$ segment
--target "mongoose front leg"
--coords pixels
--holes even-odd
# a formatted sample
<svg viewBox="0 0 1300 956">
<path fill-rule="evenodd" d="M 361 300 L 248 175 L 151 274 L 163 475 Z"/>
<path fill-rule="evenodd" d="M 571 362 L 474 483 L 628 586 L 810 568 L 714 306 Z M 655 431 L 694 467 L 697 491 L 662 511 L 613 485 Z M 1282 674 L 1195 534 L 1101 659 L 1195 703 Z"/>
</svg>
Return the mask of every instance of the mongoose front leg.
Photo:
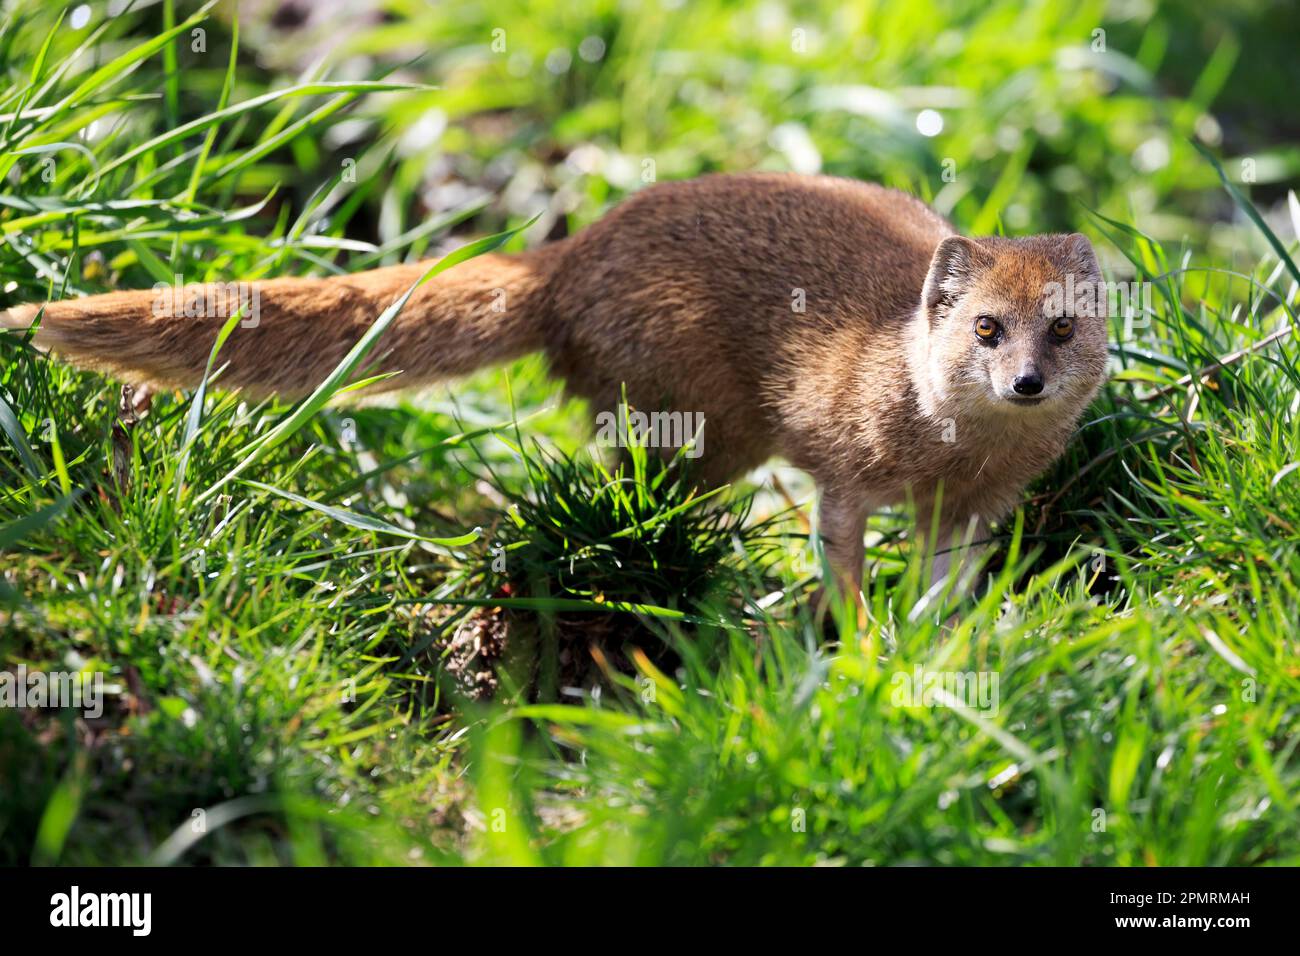
<svg viewBox="0 0 1300 956">
<path fill-rule="evenodd" d="M 818 534 L 832 580 L 823 583 L 817 594 L 816 605 L 819 609 L 825 605 L 828 591 L 839 598 L 850 596 L 856 601 L 860 593 L 863 565 L 865 555 L 864 536 L 869 506 L 860 494 L 823 489 L 818 508 Z"/>
<path fill-rule="evenodd" d="M 934 547 L 934 555 L 930 578 L 930 591 L 939 591 L 951 579 L 954 583 L 954 595 L 961 596 L 968 592 L 972 585 L 982 557 L 988 547 L 989 523 L 979 514 L 961 514 L 949 513 L 941 517 Z"/>
</svg>

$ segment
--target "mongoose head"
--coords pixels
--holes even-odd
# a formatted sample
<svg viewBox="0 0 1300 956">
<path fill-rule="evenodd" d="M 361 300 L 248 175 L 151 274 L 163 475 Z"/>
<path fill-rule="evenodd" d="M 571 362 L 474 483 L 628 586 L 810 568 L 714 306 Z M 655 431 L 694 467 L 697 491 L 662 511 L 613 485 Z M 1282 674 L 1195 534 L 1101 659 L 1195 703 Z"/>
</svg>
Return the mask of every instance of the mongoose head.
<svg viewBox="0 0 1300 956">
<path fill-rule="evenodd" d="M 935 250 L 922 293 L 923 354 L 915 356 L 911 366 L 922 401 L 932 411 L 940 405 L 995 415 L 1076 416 L 1086 406 L 1104 380 L 1107 355 L 1107 298 L 1096 256 L 1087 237 L 1076 233 L 1011 239 L 948 237 Z"/>
</svg>

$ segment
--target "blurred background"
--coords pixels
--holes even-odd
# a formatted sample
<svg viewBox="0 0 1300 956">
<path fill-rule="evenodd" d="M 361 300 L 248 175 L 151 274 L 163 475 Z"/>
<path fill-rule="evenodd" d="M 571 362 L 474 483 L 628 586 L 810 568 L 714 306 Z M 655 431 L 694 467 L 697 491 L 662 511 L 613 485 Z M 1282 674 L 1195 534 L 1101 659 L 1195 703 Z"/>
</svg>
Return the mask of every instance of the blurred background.
<svg viewBox="0 0 1300 956">
<path fill-rule="evenodd" d="M 344 229 L 364 241 L 391 242 L 429 218 L 489 196 L 492 201 L 462 228 L 486 231 L 542 212 L 541 234 L 560 235 L 598 217 L 611 201 L 656 179 L 678 179 L 713 171 L 785 169 L 875 180 L 915 192 L 971 233 L 1088 229 L 1090 209 L 1135 225 L 1158 240 L 1195 243 L 1217 257 L 1242 252 L 1232 204 L 1189 141 L 1196 140 L 1224 156 L 1225 167 L 1269 214 L 1284 223 L 1286 186 L 1300 171 L 1299 118 L 1288 98 L 1300 83 L 1293 42 L 1300 26 L 1300 5 L 1259 0 L 1207 4 L 1174 0 L 1085 0 L 1081 2 L 850 2 L 838 4 L 656 0 L 421 2 L 414 0 L 248 0 L 218 4 L 208 31 L 230 30 L 237 11 L 241 34 L 233 103 L 297 80 L 390 79 L 435 85 L 436 91 L 374 95 L 306 120 L 319 134 L 302 136 L 230 180 L 231 198 L 259 197 L 275 186 L 299 208 L 352 157 L 360 190 L 339 190 L 316 208 L 311 230 Z M 182 80 L 157 103 L 177 123 L 204 114 L 221 92 L 231 37 L 207 35 L 200 51 L 178 44 Z M 194 8 L 112 0 L 110 33 L 147 35 Z M 99 122 L 94 137 L 128 134 L 131 124 L 150 122 L 142 105 Z M 29 5 L 11 21 L 6 37 L 48 26 L 48 15 Z M 51 57 L 77 41 L 74 16 L 56 38 Z M 246 118 L 238 129 L 250 140 L 262 130 Z"/>
<path fill-rule="evenodd" d="M 713 171 L 783 169 L 875 180 L 917 193 L 970 233 L 1088 229 L 1090 208 L 1175 244 L 1185 238 L 1217 257 L 1242 252 L 1231 203 L 1189 139 L 1215 150 L 1260 206 L 1285 222 L 1285 186 L 1300 172 L 1299 119 L 1288 97 L 1300 84 L 1294 40 L 1300 30 L 1300 4 L 1254 0 L 1219 3 L 1098 0 L 1079 2 L 851 2 L 834 4 L 660 0 L 529 2 L 248 1 L 240 5 L 245 60 L 272 76 L 389 77 L 438 85 L 437 92 L 371 97 L 315 140 L 294 142 L 295 173 L 326 177 L 343 157 L 363 149 L 380 178 L 353 227 L 386 242 L 422 220 L 488 192 L 497 197 L 480 228 L 544 212 L 544 231 L 557 235 L 593 220 L 612 201 L 652 179 L 678 179 Z M 201 111 L 221 82 L 221 58 L 209 56 L 191 64 L 208 79 L 187 72 L 180 108 Z M 247 178 L 242 185 L 256 193 L 270 184 Z"/>
</svg>

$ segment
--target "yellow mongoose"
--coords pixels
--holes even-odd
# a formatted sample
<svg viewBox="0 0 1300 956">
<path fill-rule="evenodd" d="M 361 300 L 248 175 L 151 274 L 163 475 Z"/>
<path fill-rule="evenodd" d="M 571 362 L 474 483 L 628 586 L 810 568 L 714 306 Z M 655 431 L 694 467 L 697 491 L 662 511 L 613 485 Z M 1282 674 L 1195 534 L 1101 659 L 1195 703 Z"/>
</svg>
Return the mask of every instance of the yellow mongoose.
<svg viewBox="0 0 1300 956">
<path fill-rule="evenodd" d="M 1007 514 L 1027 483 L 1058 456 L 1105 375 L 1107 330 L 1101 309 L 1047 308 L 1051 288 L 1101 287 L 1098 263 L 1088 239 L 1079 235 L 965 239 L 925 204 L 900 192 L 845 179 L 776 174 L 714 175 L 647 188 L 575 236 L 522 254 L 488 254 L 456 266 L 420 288 L 380 341 L 381 368 L 403 370 L 386 388 L 445 378 L 541 350 L 570 389 L 603 411 L 616 407 L 625 382 L 629 403 L 640 409 L 678 410 L 704 416 L 707 445 L 697 464 L 705 482 L 728 481 L 777 453 L 812 474 L 820 488 L 819 527 L 838 584 L 856 593 L 862 568 L 864 523 L 871 510 L 912 499 L 926 529 L 941 487 L 941 549 Z M 255 328 L 237 328 L 221 352 L 222 385 L 260 393 L 304 394 L 324 379 L 368 327 L 428 266 L 416 263 L 326 279 L 285 278 L 256 283 L 261 315 Z M 163 386 L 196 386 L 225 315 L 189 318 L 156 308 L 157 292 L 138 290 L 47 304 L 36 341 L 80 365 Z M 31 305 L 0 312 L 0 326 L 27 328 L 38 310 Z M 949 559 L 939 556 L 935 577 L 948 573 Z"/>
</svg>

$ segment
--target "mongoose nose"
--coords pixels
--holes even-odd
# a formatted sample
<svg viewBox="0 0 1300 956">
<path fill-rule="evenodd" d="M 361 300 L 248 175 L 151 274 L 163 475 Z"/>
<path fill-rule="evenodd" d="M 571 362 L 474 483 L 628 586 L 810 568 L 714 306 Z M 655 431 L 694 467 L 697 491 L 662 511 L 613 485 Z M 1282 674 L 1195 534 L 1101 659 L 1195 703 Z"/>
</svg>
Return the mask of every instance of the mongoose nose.
<svg viewBox="0 0 1300 956">
<path fill-rule="evenodd" d="M 1043 381 L 1041 375 L 1037 373 L 1016 376 L 1013 382 L 1013 388 L 1016 393 L 1021 395 L 1030 396 L 1039 394 L 1043 388 Z"/>
</svg>

